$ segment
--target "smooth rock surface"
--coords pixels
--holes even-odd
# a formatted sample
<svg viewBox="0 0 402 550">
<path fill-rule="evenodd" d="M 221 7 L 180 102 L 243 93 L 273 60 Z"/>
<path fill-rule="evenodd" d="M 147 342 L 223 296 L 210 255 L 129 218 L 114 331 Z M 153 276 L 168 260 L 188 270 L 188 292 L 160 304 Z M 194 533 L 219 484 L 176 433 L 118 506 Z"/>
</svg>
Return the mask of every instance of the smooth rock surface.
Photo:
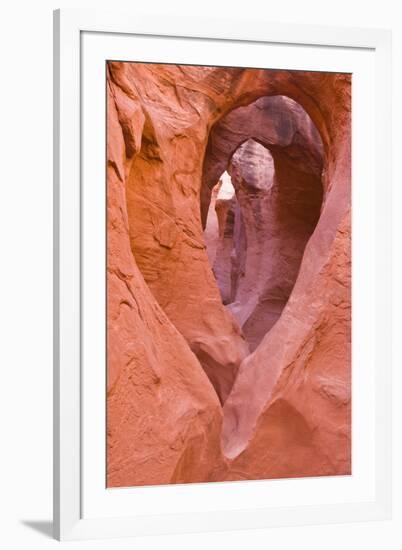
<svg viewBox="0 0 402 550">
<path fill-rule="evenodd" d="M 128 105 L 115 101 L 119 94 L 118 87 L 109 81 L 108 108 L 108 155 L 107 300 L 108 308 L 107 331 L 107 483 L 108 487 L 194 482 L 208 480 L 221 460 L 220 442 L 222 410 L 217 397 L 196 358 L 185 341 L 156 302 L 135 262 L 130 246 L 125 187 L 125 175 L 129 170 L 132 156 L 128 158 L 124 140 L 124 127 L 120 120 L 116 104 L 122 109 Z M 135 115 L 137 123 L 128 139 L 133 143 L 139 142 L 137 134 L 141 135 L 141 108 L 136 107 L 125 112 L 127 117 Z M 135 146 L 130 151 L 135 155 Z"/>
<path fill-rule="evenodd" d="M 210 133 L 204 165 L 203 185 L 210 187 L 216 175 L 226 166 L 236 191 L 237 202 L 228 202 L 227 208 L 232 209 L 221 245 L 223 251 L 214 259 L 213 267 L 222 298 L 241 326 L 252 351 L 256 348 L 264 336 L 278 319 L 290 295 L 297 277 L 305 246 L 317 223 L 320 213 L 323 192 L 322 185 L 323 149 L 319 134 L 305 111 L 295 102 L 283 96 L 263 97 L 248 106 L 235 109 L 217 123 Z M 209 206 L 208 217 L 214 217 L 213 206 Z M 243 226 L 236 228 L 234 218 Z"/>
<path fill-rule="evenodd" d="M 351 77 L 346 74 L 195 67 L 110 62 L 108 80 L 108 417 L 108 486 L 115 486 L 350 473 L 350 107 Z M 323 143 L 323 202 L 320 218 L 306 246 L 295 285 L 279 319 L 251 355 L 238 322 L 224 306 L 210 265 L 204 239 L 200 204 L 206 217 L 212 188 L 225 168 L 217 173 L 211 187 L 205 179 L 212 130 L 227 114 L 267 96 L 287 96 L 301 105 L 317 127 Z"/>
</svg>

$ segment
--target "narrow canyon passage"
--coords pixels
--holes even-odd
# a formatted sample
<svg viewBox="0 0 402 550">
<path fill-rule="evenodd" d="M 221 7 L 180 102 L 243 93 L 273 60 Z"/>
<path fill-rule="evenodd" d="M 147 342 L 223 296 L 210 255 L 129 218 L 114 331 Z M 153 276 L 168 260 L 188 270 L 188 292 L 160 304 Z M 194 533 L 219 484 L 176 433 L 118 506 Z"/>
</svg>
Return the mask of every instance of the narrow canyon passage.
<svg viewBox="0 0 402 550">
<path fill-rule="evenodd" d="M 347 474 L 351 473 L 351 268 L 350 185 L 351 74 L 300 71 L 176 65 L 112 61 L 107 66 L 107 487 Z"/>
<path fill-rule="evenodd" d="M 180 333 L 185 337 L 211 382 L 222 404 L 228 397 L 241 362 L 255 349 L 279 317 L 294 286 L 305 246 L 318 221 L 322 198 L 322 144 L 318 133 L 310 118 L 296 102 L 283 96 L 261 98 L 247 106 L 239 107 L 220 119 L 211 130 L 203 164 L 201 183 L 201 214 L 215 187 L 215 197 L 209 205 L 205 231 L 200 235 L 200 221 L 195 216 L 196 201 L 178 202 L 166 180 L 167 167 L 174 162 L 176 183 L 183 181 L 177 163 L 183 162 L 183 174 L 189 174 L 194 184 L 196 175 L 184 153 L 192 154 L 191 141 L 181 136 L 169 160 L 151 125 L 145 122 L 140 151 L 130 169 L 127 189 L 128 217 L 131 247 L 137 263 L 152 293 Z M 226 169 L 219 183 L 213 186 L 208 197 L 204 189 L 223 165 Z M 195 287 L 200 285 L 206 292 L 201 302 L 192 302 L 198 293 Z M 181 259 L 184 247 L 189 247 L 191 252 L 184 266 Z M 205 253 L 205 245 L 212 271 L 201 261 Z M 205 306 L 212 312 L 204 314 Z M 183 284 L 188 287 L 183 295 Z"/>
<path fill-rule="evenodd" d="M 323 163 L 322 145 L 318 132 L 308 116 L 296 102 L 280 96 L 272 98 L 263 98 L 251 105 L 234 110 L 218 122 L 211 134 L 204 166 L 210 182 L 216 166 L 220 168 L 226 163 L 226 170 L 212 189 L 204 233 L 210 263 L 219 288 L 223 303 L 236 319 L 242 329 L 252 353 L 276 322 L 287 302 L 296 280 L 305 247 L 319 219 L 323 193 L 321 178 Z"/>
</svg>

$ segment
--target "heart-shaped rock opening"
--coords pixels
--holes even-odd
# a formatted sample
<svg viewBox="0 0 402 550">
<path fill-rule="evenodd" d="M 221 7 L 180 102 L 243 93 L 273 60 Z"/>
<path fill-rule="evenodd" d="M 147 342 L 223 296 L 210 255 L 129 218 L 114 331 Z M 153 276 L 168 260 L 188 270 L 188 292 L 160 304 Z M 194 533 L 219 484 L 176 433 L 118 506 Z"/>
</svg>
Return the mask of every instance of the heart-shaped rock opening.
<svg viewBox="0 0 402 550">
<path fill-rule="evenodd" d="M 306 244 L 318 222 L 322 201 L 323 146 L 318 132 L 307 113 L 294 100 L 281 96 L 260 99 L 250 105 L 235 109 L 216 123 L 210 134 L 204 165 L 203 185 L 210 188 L 216 174 L 224 167 L 225 171 L 212 191 L 204 233 L 209 259 L 224 303 L 237 320 L 250 347 L 250 351 L 254 351 L 262 339 L 276 322 L 288 300 L 295 283 Z M 204 193 L 203 210 L 208 193 Z"/>
<path fill-rule="evenodd" d="M 310 72 L 109 62 L 108 67 L 108 407 L 108 486 L 121 486 L 350 473 L 350 75 Z"/>
</svg>

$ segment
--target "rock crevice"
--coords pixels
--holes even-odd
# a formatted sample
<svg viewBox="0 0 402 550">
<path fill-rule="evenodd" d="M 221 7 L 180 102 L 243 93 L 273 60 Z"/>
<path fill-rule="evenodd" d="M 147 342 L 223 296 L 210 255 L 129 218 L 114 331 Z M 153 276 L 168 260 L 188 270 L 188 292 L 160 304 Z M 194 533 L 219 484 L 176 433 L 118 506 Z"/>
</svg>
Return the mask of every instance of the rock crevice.
<svg viewBox="0 0 402 550">
<path fill-rule="evenodd" d="M 108 487 L 350 473 L 350 75 L 339 74 L 109 62 L 108 66 L 107 251 L 108 320 L 107 483 Z M 229 206 L 214 192 L 215 184 L 227 169 L 235 190 Z M 211 264 L 217 274 L 224 239 L 232 239 L 228 264 L 220 266 L 226 294 L 225 306 Z M 214 224 L 221 225 L 214 247 L 207 243 Z M 213 202 L 216 220 L 209 228 L 206 217 Z"/>
</svg>

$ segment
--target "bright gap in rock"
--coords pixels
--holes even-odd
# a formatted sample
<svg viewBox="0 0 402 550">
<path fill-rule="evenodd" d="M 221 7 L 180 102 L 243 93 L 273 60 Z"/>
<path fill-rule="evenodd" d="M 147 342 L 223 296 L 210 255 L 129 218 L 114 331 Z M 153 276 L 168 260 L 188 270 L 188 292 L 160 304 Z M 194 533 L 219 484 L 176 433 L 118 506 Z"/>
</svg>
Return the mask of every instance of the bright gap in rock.
<svg viewBox="0 0 402 550">
<path fill-rule="evenodd" d="M 212 190 L 211 198 L 204 235 L 209 259 L 223 303 L 239 323 L 252 352 L 278 320 L 286 304 L 295 283 L 306 244 L 314 229 L 319 217 L 322 195 L 321 184 L 295 168 L 293 160 L 278 156 L 279 171 L 276 171 L 274 159 L 267 147 L 252 139 L 248 139 L 239 146 L 231 158 L 226 170 Z"/>
</svg>

